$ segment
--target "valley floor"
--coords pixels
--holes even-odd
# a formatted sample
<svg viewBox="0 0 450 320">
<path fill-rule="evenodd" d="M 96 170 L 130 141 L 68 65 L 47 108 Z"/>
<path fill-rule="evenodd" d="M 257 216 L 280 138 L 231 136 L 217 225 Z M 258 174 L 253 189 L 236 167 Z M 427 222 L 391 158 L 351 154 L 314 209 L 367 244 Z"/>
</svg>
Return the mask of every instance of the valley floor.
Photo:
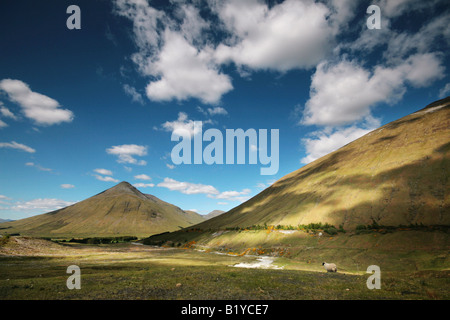
<svg viewBox="0 0 450 320">
<path fill-rule="evenodd" d="M 169 300 L 175 299 L 196 300 L 218 299 L 222 300 L 261 299 L 267 300 L 338 299 L 450 299 L 450 274 L 449 270 L 394 271 L 382 272 L 381 289 L 369 290 L 365 284 L 370 275 L 363 270 L 340 271 L 336 273 L 326 273 L 319 262 L 306 269 L 294 259 L 283 257 L 247 255 L 239 255 L 194 248 L 164 248 L 130 243 L 105 245 L 59 244 L 45 240 L 22 237 L 11 237 L 8 242 L 0 246 L 0 300 L 21 299 L 51 300 L 58 299 L 146 299 Z M 66 272 L 69 265 L 78 265 L 81 271 L 81 289 L 69 290 L 65 284 L 70 275 Z"/>
</svg>

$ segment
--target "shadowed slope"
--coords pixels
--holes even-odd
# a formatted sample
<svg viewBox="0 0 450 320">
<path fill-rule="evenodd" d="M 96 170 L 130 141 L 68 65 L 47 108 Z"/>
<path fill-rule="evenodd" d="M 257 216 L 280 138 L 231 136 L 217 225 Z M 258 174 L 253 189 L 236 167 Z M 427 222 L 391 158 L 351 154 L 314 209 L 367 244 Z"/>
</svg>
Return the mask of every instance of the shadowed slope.
<svg viewBox="0 0 450 320">
<path fill-rule="evenodd" d="M 270 187 L 241 205 L 218 217 L 211 219 L 196 226 L 201 229 L 219 229 L 229 227 L 247 227 L 253 225 L 295 225 L 321 222 L 353 228 L 360 224 L 399 225 L 419 224 L 430 225 L 450 225 L 449 184 L 450 160 L 450 97 L 436 102 L 419 111 L 384 126 L 280 179 Z"/>
</svg>

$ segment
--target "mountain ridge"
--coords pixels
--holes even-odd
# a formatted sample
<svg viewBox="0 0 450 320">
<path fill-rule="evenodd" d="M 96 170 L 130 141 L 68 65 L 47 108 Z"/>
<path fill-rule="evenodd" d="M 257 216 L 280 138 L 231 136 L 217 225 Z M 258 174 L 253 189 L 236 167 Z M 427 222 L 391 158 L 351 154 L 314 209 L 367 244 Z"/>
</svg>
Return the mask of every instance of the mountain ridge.
<svg viewBox="0 0 450 320">
<path fill-rule="evenodd" d="M 63 208 L 28 218 L 2 224 L 2 231 L 10 233 L 19 233 L 25 235 L 52 237 L 56 236 L 67 237 L 112 236 L 148 236 L 152 234 L 176 230 L 204 221 L 201 217 L 188 214 L 178 207 L 151 195 L 143 193 L 127 182 L 123 181 L 116 185 L 84 200 Z"/>
</svg>

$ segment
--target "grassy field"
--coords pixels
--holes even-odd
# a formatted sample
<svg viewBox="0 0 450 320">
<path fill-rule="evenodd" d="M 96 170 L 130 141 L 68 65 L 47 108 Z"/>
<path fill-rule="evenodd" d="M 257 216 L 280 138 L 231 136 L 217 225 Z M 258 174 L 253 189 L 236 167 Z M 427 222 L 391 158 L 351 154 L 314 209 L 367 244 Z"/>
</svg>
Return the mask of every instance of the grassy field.
<svg viewBox="0 0 450 320">
<path fill-rule="evenodd" d="M 380 290 L 369 290 L 366 286 L 368 275 L 365 271 L 352 270 L 335 273 L 326 273 L 319 263 L 314 262 L 307 267 L 307 263 L 301 263 L 301 259 L 284 257 L 272 257 L 274 263 L 267 269 L 238 268 L 233 266 L 239 263 L 251 263 L 256 261 L 257 255 L 218 254 L 214 251 L 200 251 L 193 245 L 188 248 L 161 248 L 131 244 L 88 245 L 82 244 L 59 244 L 44 240 L 19 237 L 11 237 L 8 241 L 0 246 L 0 299 L 159 299 L 169 300 L 176 299 L 198 300 L 215 299 L 269 299 L 286 300 L 311 299 L 450 299 L 450 274 L 448 270 L 390 271 L 382 272 L 382 285 Z M 69 290 L 66 286 L 66 280 L 70 275 L 65 272 L 69 265 L 78 265 L 81 270 L 81 290 Z"/>
</svg>

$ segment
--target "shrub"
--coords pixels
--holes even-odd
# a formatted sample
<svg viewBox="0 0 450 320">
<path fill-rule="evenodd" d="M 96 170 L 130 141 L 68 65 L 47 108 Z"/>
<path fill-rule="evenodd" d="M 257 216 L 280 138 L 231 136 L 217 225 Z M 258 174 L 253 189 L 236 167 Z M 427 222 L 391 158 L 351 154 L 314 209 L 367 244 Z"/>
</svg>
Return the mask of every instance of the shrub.
<svg viewBox="0 0 450 320">
<path fill-rule="evenodd" d="M 325 228 L 324 231 L 330 235 L 336 235 L 338 232 L 336 228 L 332 226 L 331 227 Z"/>
<path fill-rule="evenodd" d="M 0 239 L 0 245 L 4 245 L 8 243 L 10 238 L 10 235 L 8 234 L 4 234 Z"/>
</svg>

